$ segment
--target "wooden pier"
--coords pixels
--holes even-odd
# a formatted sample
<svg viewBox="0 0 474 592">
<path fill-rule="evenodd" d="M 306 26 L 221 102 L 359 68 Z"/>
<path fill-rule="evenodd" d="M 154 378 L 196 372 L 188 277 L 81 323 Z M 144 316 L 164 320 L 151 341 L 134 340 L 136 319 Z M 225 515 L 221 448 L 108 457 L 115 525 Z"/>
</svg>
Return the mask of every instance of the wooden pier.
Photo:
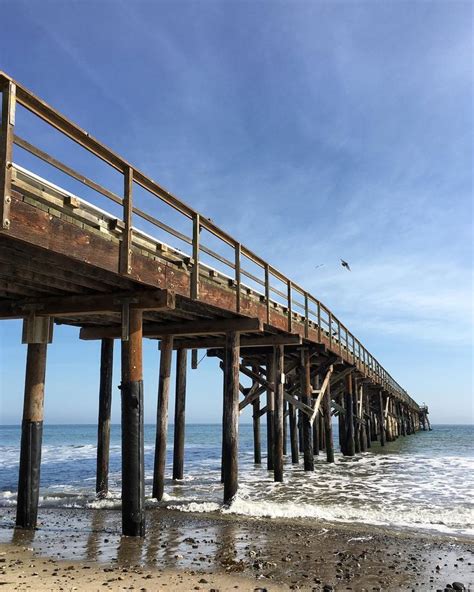
<svg viewBox="0 0 474 592">
<path fill-rule="evenodd" d="M 158 500 L 163 497 L 171 366 L 175 349 L 177 363 L 173 479 L 183 477 L 187 352 L 191 349 L 192 367 L 197 367 L 196 350 L 206 350 L 223 372 L 222 478 L 224 503 L 230 504 L 238 489 L 238 419 L 244 407 L 252 406 L 255 464 L 262 464 L 261 420 L 267 420 L 266 469 L 273 471 L 275 481 L 283 481 L 287 452 L 292 463 L 303 462 L 304 470 L 315 471 L 314 455 L 325 454 L 328 462 L 334 462 L 332 416 L 338 417 L 340 451 L 348 457 L 368 450 L 377 439 L 381 445 L 429 426 L 427 406 L 420 407 L 366 348 L 324 304 L 205 217 L 201 215 L 4 73 L 0 73 L 2 112 L 0 144 L 0 315 L 1 319 L 23 319 L 23 342 L 28 346 L 25 385 L 18 495 L 17 527 L 35 528 L 38 504 L 47 347 L 52 342 L 54 323 L 78 326 L 80 340 L 101 340 L 98 431 L 97 496 L 107 493 L 114 339 L 121 342 L 122 475 L 122 522 L 124 535 L 145 535 L 144 480 L 142 338 L 160 340 L 157 424 L 153 494 Z M 17 119 L 25 111 L 75 143 L 122 178 L 123 192 L 117 193 L 103 186 L 103 181 L 91 179 L 16 133 Z M 80 183 L 111 206 L 102 208 L 14 162 L 17 147 Z M 141 209 L 136 202 L 140 192 L 179 215 L 190 227 L 189 235 L 155 215 L 159 208 Z M 246 376 L 252 386 L 243 388 L 239 376 Z M 144 221 L 153 232 L 142 230 Z M 119 208 L 120 216 L 110 213 Z"/>
</svg>

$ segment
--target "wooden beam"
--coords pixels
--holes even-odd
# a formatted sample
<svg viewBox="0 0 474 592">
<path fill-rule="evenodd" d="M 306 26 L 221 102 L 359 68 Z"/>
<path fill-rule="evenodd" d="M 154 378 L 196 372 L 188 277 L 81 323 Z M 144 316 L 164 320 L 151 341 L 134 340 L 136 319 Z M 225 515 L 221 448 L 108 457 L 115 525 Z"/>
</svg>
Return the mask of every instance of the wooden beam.
<svg viewBox="0 0 474 592">
<path fill-rule="evenodd" d="M 312 425 L 317 414 L 323 398 L 325 394 L 328 387 L 333 370 L 332 364 L 329 368 L 320 390 L 313 390 L 313 393 L 318 393 L 318 396 L 314 404 L 312 417 L 311 415 L 310 419 L 310 424 Z"/>
<path fill-rule="evenodd" d="M 195 336 L 220 333 L 224 334 L 229 331 L 236 331 L 248 333 L 263 331 L 263 324 L 259 319 L 245 317 L 243 318 L 214 319 L 199 321 L 181 322 L 165 324 L 149 323 L 144 327 L 144 336 L 151 338 L 159 338 L 171 335 L 175 337 L 182 336 Z M 120 333 L 120 327 L 113 327 L 102 326 L 98 327 L 85 327 L 80 330 L 80 338 L 84 340 L 102 339 L 104 336 L 111 337 L 119 337 Z"/>
<path fill-rule="evenodd" d="M 123 303 L 128 302 L 131 309 L 152 310 L 175 309 L 175 298 L 174 293 L 168 290 L 147 290 L 145 291 L 120 292 L 103 294 L 63 296 L 59 297 L 28 298 L 18 302 L 7 302 L 0 303 L 0 318 L 4 319 L 11 318 L 22 318 L 32 311 L 38 316 L 50 316 L 54 317 L 67 316 L 73 316 L 85 314 L 98 314 L 108 312 L 121 313 Z M 120 326 L 116 337 L 120 337 Z M 108 336 L 104 335 L 100 339 Z"/>
</svg>

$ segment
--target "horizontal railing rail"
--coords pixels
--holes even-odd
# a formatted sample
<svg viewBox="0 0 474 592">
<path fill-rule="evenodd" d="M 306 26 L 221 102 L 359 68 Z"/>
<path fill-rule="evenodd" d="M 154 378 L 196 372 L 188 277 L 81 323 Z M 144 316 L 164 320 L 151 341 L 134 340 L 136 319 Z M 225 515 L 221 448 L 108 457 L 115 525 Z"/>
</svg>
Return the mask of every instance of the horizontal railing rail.
<svg viewBox="0 0 474 592">
<path fill-rule="evenodd" d="M 250 288 L 265 302 L 267 309 L 267 323 L 271 322 L 271 307 L 275 304 L 280 304 L 287 316 L 288 331 L 293 332 L 295 321 L 304 325 L 304 336 L 308 338 L 310 329 L 316 330 L 319 342 L 324 337 L 333 351 L 347 354 L 369 376 L 377 380 L 383 388 L 392 392 L 411 406 L 418 408 L 417 404 L 331 311 L 315 297 L 225 231 L 165 189 L 131 164 L 8 76 L 0 72 L 0 84 L 2 92 L 2 123 L 0 149 L 0 184 L 5 198 L 1 205 L 2 228 L 7 229 L 9 224 L 8 216 L 10 201 L 11 170 L 13 166 L 13 144 L 123 208 L 123 237 L 121 243 L 121 272 L 128 275 L 131 270 L 131 247 L 134 228 L 133 219 L 134 215 L 189 246 L 192 252 L 188 255 L 191 265 L 191 297 L 199 300 L 200 276 L 200 266 L 208 267 L 202 260 L 202 254 L 210 257 L 213 261 L 230 269 L 232 282 L 236 292 L 235 311 L 240 314 L 242 290 Z M 57 159 L 14 132 L 16 103 L 20 105 L 35 116 L 123 175 L 124 195 L 119 195 Z M 134 198 L 135 185 L 144 190 L 192 222 L 192 236 L 189 236 L 136 205 Z M 203 244 L 202 235 L 203 229 L 233 251 L 232 259 Z M 244 260 L 251 262 L 261 272 L 262 278 L 245 267 Z M 247 285 L 245 280 L 250 280 L 257 288 Z M 278 282 L 284 287 L 277 287 L 274 282 Z"/>
</svg>

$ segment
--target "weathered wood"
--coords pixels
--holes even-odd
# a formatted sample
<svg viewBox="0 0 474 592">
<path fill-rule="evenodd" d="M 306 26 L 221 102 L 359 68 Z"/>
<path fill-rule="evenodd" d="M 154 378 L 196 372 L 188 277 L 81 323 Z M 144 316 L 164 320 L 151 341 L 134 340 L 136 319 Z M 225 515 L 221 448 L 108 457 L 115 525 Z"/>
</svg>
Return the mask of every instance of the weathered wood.
<svg viewBox="0 0 474 592">
<path fill-rule="evenodd" d="M 352 375 L 348 374 L 345 379 L 346 380 L 345 401 L 345 408 L 346 412 L 345 417 L 345 440 L 344 455 L 349 456 L 355 456 L 354 427 L 353 402 L 353 382 Z"/>
<path fill-rule="evenodd" d="M 304 413 L 302 418 L 303 436 L 304 469 L 304 471 L 314 471 L 314 462 L 313 451 L 312 432 L 311 419 Z M 309 349 L 305 348 L 303 351 L 303 355 L 301 375 L 301 392 L 303 401 L 307 406 L 311 405 L 311 396 L 312 392 L 311 381 L 311 366 Z"/>
<path fill-rule="evenodd" d="M 185 430 L 185 412 L 186 390 L 187 356 L 187 350 L 183 349 L 177 350 L 176 367 L 176 381 L 175 404 L 174 427 L 173 472 L 173 480 L 182 480 L 184 475 L 184 452 Z"/>
<path fill-rule="evenodd" d="M 319 438 L 319 411 L 317 411 L 313 421 L 312 427 L 313 449 L 313 456 L 319 456 L 320 450 L 319 443 L 320 445 Z M 312 380 L 313 384 L 313 390 L 319 388 L 320 380 L 319 376 L 316 372 Z"/>
<path fill-rule="evenodd" d="M 284 353 L 283 346 L 277 346 L 275 349 L 275 389 L 274 398 L 275 402 L 274 425 L 274 480 L 278 482 L 283 482 L 283 449 L 284 435 L 283 431 L 284 413 L 283 405 L 284 401 L 284 385 L 285 378 L 284 371 Z"/>
<path fill-rule="evenodd" d="M 385 446 L 385 422 L 384 407 L 383 394 L 381 389 L 379 392 L 379 424 L 380 440 L 380 444 L 381 446 Z"/>
<path fill-rule="evenodd" d="M 291 454 L 292 464 L 299 464 L 298 436 L 297 419 L 296 410 L 295 406 L 291 403 L 288 404 L 289 410 L 289 426 L 290 434 Z"/>
<path fill-rule="evenodd" d="M 284 397 L 283 404 L 283 455 L 286 456 L 287 454 L 287 450 L 288 430 L 288 424 L 287 420 L 288 412 L 288 403 L 286 399 Z"/>
<path fill-rule="evenodd" d="M 13 160 L 13 133 L 15 122 L 16 98 L 16 85 L 12 82 L 8 82 L 2 85 L 2 116 L 0 126 L 0 230 L 9 231 L 11 224 L 10 211 L 12 198 L 11 193 L 12 168 Z"/>
<path fill-rule="evenodd" d="M 254 450 L 254 464 L 261 464 L 261 445 L 260 422 L 260 401 L 258 397 L 252 402 L 253 412 L 253 428 Z"/>
<path fill-rule="evenodd" d="M 331 410 L 331 389 L 330 384 L 325 393 L 323 403 L 323 407 L 325 430 L 325 438 L 326 452 L 327 462 L 332 463 L 334 462 L 334 450 L 332 429 Z"/>
<path fill-rule="evenodd" d="M 144 536 L 145 532 L 144 481 L 144 421 L 143 398 L 142 349 L 142 311 L 137 309 L 131 309 L 129 323 L 129 341 L 122 341 L 122 379 L 121 384 L 122 414 L 122 531 L 125 536 Z"/>
<path fill-rule="evenodd" d="M 124 228 L 122 234 L 122 238 L 120 246 L 119 267 L 119 272 L 123 275 L 128 276 L 132 271 L 132 252 L 133 198 L 133 169 L 129 166 L 124 167 L 124 186 L 123 209 L 123 216 Z"/>
<path fill-rule="evenodd" d="M 158 310 L 174 309 L 175 303 L 174 294 L 167 290 L 139 290 L 135 292 L 119 292 L 107 294 L 79 295 L 71 295 L 58 297 L 28 298 L 20 301 L 0 303 L 0 318 L 21 318 L 25 315 L 25 311 L 33 310 L 37 316 L 52 316 L 56 317 L 109 312 L 121 313 L 124 301 L 130 303 L 130 307 L 142 310 Z M 99 338 L 112 337 L 120 337 L 120 327 L 118 327 L 118 333 L 111 335 L 102 334 Z"/>
<path fill-rule="evenodd" d="M 267 470 L 274 470 L 274 390 L 273 392 L 274 384 L 275 368 L 274 359 L 274 355 L 271 354 L 267 356 L 266 364 L 267 378 L 269 382 L 266 395 L 267 406 Z"/>
<path fill-rule="evenodd" d="M 98 429 L 96 479 L 96 492 L 99 497 L 105 497 L 108 491 L 109 458 L 110 438 L 110 426 L 112 395 L 113 347 L 114 349 L 114 343 L 113 339 L 103 339 L 101 345 L 100 377 L 99 396 Z"/>
<path fill-rule="evenodd" d="M 353 409 L 354 431 L 354 440 L 355 452 L 356 454 L 361 452 L 360 441 L 359 400 L 359 387 L 357 378 L 353 377 L 353 395 L 352 399 L 353 403 Z"/>
<path fill-rule="evenodd" d="M 171 368 L 173 345 L 173 336 L 166 336 L 161 343 L 160 366 L 159 372 L 158 391 L 157 415 L 155 449 L 154 468 L 152 496 L 158 500 L 162 500 L 164 491 L 164 480 L 166 461 L 166 454 L 168 427 L 168 421 L 169 399 Z"/>
<path fill-rule="evenodd" d="M 223 455 L 224 499 L 224 504 L 229 505 L 236 495 L 238 488 L 238 433 L 239 367 L 239 333 L 235 332 L 229 332 L 226 337 L 226 343 L 224 363 L 224 398 L 223 431 Z"/>
<path fill-rule="evenodd" d="M 227 319 L 212 319 L 200 321 L 191 321 L 183 323 L 172 323 L 168 324 L 148 323 L 144 329 L 144 336 L 150 338 L 161 338 L 171 334 L 175 337 L 182 336 L 201 336 L 210 334 L 223 333 L 234 330 L 240 331 L 248 333 L 255 332 L 260 332 L 264 329 L 262 322 L 254 318 L 231 318 Z M 120 332 L 119 327 L 101 326 L 103 327 L 88 327 L 81 329 L 80 338 L 86 340 L 91 340 L 106 337 L 118 337 Z M 175 349 L 183 348 L 183 344 L 177 340 Z"/>
<path fill-rule="evenodd" d="M 45 377 L 46 367 L 47 344 L 28 344 L 25 380 L 23 415 L 21 438 L 21 445 L 16 518 L 16 526 L 21 528 L 32 529 L 36 528 L 39 495 L 43 418 Z"/>
</svg>

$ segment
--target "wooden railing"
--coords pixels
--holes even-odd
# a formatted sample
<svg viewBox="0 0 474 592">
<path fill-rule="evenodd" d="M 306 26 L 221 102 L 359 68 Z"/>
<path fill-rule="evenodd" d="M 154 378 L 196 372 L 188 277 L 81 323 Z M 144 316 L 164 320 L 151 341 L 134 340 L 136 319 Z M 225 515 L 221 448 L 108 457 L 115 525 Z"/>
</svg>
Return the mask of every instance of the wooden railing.
<svg viewBox="0 0 474 592">
<path fill-rule="evenodd" d="M 235 290 L 235 312 L 241 312 L 241 290 L 246 287 L 245 278 L 258 286 L 257 291 L 266 305 L 268 322 L 271 308 L 276 300 L 286 310 L 288 332 L 292 331 L 295 320 L 303 323 L 306 338 L 311 326 L 316 328 L 319 342 L 323 334 L 328 338 L 330 349 L 337 352 L 344 350 L 360 365 L 364 371 L 383 387 L 414 408 L 418 409 L 418 405 L 331 311 L 320 301 L 216 225 L 162 187 L 124 159 L 5 74 L 0 71 L 0 84 L 2 92 L 2 116 L 0 146 L 0 190 L 3 197 L 0 206 L 1 228 L 8 232 L 11 197 L 11 172 L 13 165 L 13 144 L 122 207 L 123 215 L 123 237 L 121 243 L 120 272 L 125 275 L 131 273 L 131 250 L 134 216 L 163 231 L 190 246 L 192 267 L 190 298 L 199 299 L 201 255 L 205 254 L 218 264 L 228 267 L 233 275 L 231 279 Z M 123 175 L 123 195 L 118 195 L 50 155 L 23 138 L 14 134 L 16 105 L 20 105 L 47 124 Z M 190 237 L 134 204 L 134 189 L 136 185 L 169 206 L 192 222 L 192 236 Z M 201 233 L 204 229 L 224 245 L 231 248 L 234 254 L 232 260 L 202 243 Z M 245 258 L 261 271 L 263 279 L 245 267 Z M 276 287 L 276 282 L 287 288 Z"/>
</svg>

